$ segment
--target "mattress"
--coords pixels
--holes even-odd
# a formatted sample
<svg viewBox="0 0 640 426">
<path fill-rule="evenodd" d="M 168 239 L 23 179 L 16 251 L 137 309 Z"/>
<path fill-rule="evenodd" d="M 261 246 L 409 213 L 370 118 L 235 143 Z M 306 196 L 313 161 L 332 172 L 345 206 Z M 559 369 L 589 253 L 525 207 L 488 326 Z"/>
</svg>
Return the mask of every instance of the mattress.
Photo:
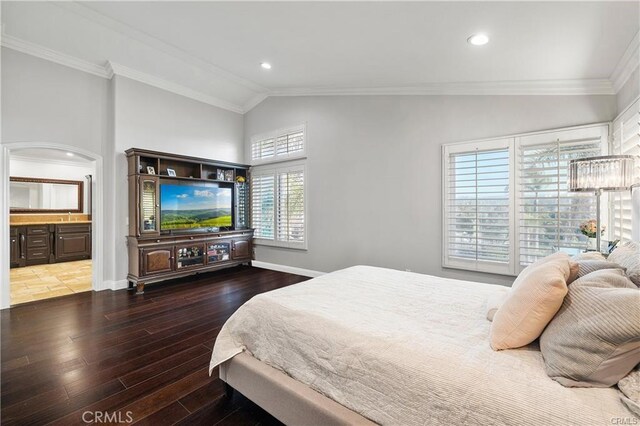
<svg viewBox="0 0 640 426">
<path fill-rule="evenodd" d="M 214 346 L 210 369 L 244 351 L 364 417 L 381 424 L 425 425 L 438 423 L 526 425 L 609 424 L 616 419 L 632 419 L 632 414 L 620 401 L 615 388 L 565 388 L 545 375 L 541 353 L 535 345 L 519 349 L 496 352 L 490 348 L 488 337 L 491 323 L 485 317 L 487 300 L 504 287 L 365 266 L 356 266 L 254 297 L 235 312 L 222 328 Z"/>
</svg>

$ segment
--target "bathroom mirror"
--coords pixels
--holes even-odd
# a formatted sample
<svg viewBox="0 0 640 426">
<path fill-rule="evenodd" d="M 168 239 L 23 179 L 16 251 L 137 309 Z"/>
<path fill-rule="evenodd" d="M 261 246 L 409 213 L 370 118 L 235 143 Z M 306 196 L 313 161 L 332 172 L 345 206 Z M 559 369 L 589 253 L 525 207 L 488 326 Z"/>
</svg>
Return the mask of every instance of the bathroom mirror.
<svg viewBox="0 0 640 426">
<path fill-rule="evenodd" d="M 50 179 L 15 177 L 10 177 L 10 212 L 15 213 L 60 213 L 64 212 L 77 213 L 82 213 L 83 209 L 83 181 L 77 181 Z"/>
</svg>

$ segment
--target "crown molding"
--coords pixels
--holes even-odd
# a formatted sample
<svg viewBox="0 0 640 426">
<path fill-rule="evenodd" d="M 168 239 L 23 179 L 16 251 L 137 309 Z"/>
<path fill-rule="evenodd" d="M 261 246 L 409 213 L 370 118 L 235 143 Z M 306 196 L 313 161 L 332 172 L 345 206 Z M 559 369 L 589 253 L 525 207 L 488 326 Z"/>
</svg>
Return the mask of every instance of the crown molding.
<svg viewBox="0 0 640 426">
<path fill-rule="evenodd" d="M 217 107 L 241 114 L 245 112 L 244 108 L 233 103 L 202 93 L 198 91 L 160 78 L 125 66 L 108 60 L 106 68 L 111 76 L 116 75 L 128 78 L 170 92 L 208 104 Z"/>
<path fill-rule="evenodd" d="M 115 75 L 119 75 L 192 99 L 220 108 L 242 114 L 246 111 L 243 107 L 180 85 L 128 67 L 109 61 L 103 66 L 47 48 L 37 44 L 33 43 L 2 33 L 0 39 L 1 46 L 81 71 L 104 78 L 110 79 Z"/>
<path fill-rule="evenodd" d="M 521 81 L 481 82 L 442 83 L 432 83 L 419 86 L 405 87 L 348 88 L 302 88 L 282 89 L 271 91 L 269 96 L 329 96 L 352 95 L 614 95 L 613 86 L 608 79 L 588 79 L 583 80 L 555 80 Z"/>
<path fill-rule="evenodd" d="M 268 89 L 248 79 L 239 76 L 223 69 L 180 48 L 134 28 L 120 21 L 107 16 L 97 11 L 86 4 L 81 4 L 74 1 L 68 2 L 53 2 L 52 4 L 71 12 L 131 39 L 142 43 L 167 55 L 175 58 L 191 66 L 199 68 L 218 77 L 223 78 L 229 81 L 242 86 L 254 92 L 266 92 Z"/>
<path fill-rule="evenodd" d="M 7 48 L 69 67 L 81 71 L 104 78 L 110 78 L 108 71 L 103 66 L 44 47 L 40 45 L 17 38 L 3 32 L 0 36 L 0 45 Z"/>
<path fill-rule="evenodd" d="M 26 41 L 9 35 L 5 33 L 0 36 L 0 45 L 36 57 L 107 79 L 111 79 L 115 75 L 119 75 L 180 95 L 217 107 L 242 114 L 246 111 L 243 107 L 180 85 L 110 61 L 102 66 Z"/>
<path fill-rule="evenodd" d="M 431 83 L 420 86 L 400 87 L 346 88 L 319 87 L 315 88 L 297 88 L 270 90 L 264 89 L 241 106 L 198 91 L 128 67 L 111 61 L 102 66 L 15 37 L 1 32 L 0 45 L 14 50 L 110 80 L 115 74 L 217 107 L 242 114 L 249 111 L 271 96 L 350 96 L 389 95 L 615 95 L 621 88 L 638 65 L 638 34 L 634 38 L 610 79 L 516 81 L 449 83 Z"/>
<path fill-rule="evenodd" d="M 245 113 L 251 110 L 255 107 L 261 103 L 271 95 L 271 92 L 264 92 L 266 93 L 261 93 L 253 97 L 246 102 L 243 106 L 244 111 Z"/>
<path fill-rule="evenodd" d="M 611 75 L 610 80 L 616 93 L 620 91 L 620 90 L 628 80 L 633 72 L 640 66 L 640 31 L 633 38 L 619 62 L 618 62 Z"/>
</svg>

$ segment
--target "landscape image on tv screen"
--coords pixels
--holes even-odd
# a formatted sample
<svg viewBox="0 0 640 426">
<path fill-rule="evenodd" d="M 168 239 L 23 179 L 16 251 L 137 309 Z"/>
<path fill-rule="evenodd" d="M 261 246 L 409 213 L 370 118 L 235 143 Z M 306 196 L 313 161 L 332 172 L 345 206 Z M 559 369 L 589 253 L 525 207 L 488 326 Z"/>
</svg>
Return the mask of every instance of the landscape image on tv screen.
<svg viewBox="0 0 640 426">
<path fill-rule="evenodd" d="M 161 218 L 161 230 L 175 230 L 218 227 L 232 227 L 232 193 L 231 188 L 223 188 L 201 185 L 185 185 L 164 184 L 160 185 Z"/>
</svg>

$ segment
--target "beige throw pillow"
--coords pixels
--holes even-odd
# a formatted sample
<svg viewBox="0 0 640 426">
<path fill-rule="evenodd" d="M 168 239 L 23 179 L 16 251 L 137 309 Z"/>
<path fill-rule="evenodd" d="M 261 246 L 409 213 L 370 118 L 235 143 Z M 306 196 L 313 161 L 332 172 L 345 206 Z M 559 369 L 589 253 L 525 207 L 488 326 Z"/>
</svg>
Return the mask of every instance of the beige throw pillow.
<svg viewBox="0 0 640 426">
<path fill-rule="evenodd" d="M 578 267 L 566 253 L 559 252 L 537 261 L 523 270 L 516 279 L 506 299 L 494 315 L 490 333 L 490 345 L 495 350 L 523 347 L 539 337 L 544 329 L 560 308 L 567 291 L 567 282 L 573 274 L 577 275 Z"/>
</svg>

